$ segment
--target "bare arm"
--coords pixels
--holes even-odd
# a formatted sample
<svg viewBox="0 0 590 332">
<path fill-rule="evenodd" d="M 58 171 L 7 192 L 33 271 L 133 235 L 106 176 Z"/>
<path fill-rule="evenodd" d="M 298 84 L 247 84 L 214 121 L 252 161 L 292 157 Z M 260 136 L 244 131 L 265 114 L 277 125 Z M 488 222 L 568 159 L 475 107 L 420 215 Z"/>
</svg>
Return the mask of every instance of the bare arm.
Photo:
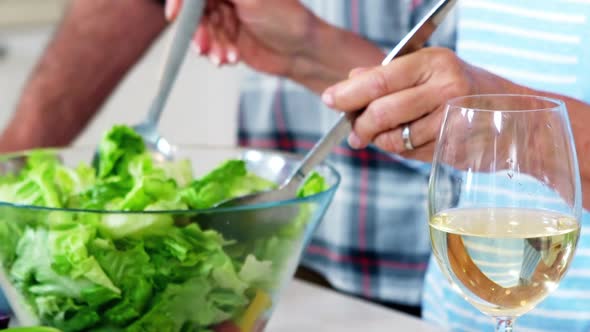
<svg viewBox="0 0 590 332">
<path fill-rule="evenodd" d="M 316 93 L 320 94 L 328 87 L 346 78 L 353 68 L 364 67 L 372 67 L 381 62 L 385 56 L 384 52 L 374 44 L 354 33 L 331 25 L 323 21 L 318 20 L 317 24 L 311 28 L 308 51 L 301 54 L 295 58 L 293 68 L 287 76 L 291 79 L 305 86 Z"/>
<path fill-rule="evenodd" d="M 15 113 L 5 130 L 0 137 L 0 152 L 13 151 L 37 147 L 61 146 L 70 143 L 83 129 L 130 68 L 134 65 L 166 25 L 161 6 L 155 0 L 126 0 L 122 1 L 102 0 L 73 0 L 59 28 L 33 72 L 23 91 Z"/>
<path fill-rule="evenodd" d="M 583 199 L 583 207 L 590 210 L 590 160 L 588 160 L 590 152 L 590 132 L 587 126 L 590 122 L 590 105 L 575 99 L 562 95 L 529 89 L 525 91 L 531 94 L 534 94 L 554 98 L 562 100 L 566 103 L 574 137 L 577 152 L 582 183 Z"/>
</svg>

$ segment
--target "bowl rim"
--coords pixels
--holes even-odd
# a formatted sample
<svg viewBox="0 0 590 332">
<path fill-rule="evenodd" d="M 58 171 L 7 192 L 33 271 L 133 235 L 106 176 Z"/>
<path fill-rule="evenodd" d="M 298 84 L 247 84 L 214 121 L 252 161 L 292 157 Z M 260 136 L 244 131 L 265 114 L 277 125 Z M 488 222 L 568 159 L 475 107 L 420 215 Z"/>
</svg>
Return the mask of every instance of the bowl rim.
<svg viewBox="0 0 590 332">
<path fill-rule="evenodd" d="M 58 208 L 27 204 L 22 204 L 3 201 L 0 200 L 0 208 L 5 207 L 12 207 L 17 209 L 48 212 L 79 213 L 114 215 L 137 215 L 170 214 L 178 215 L 185 214 L 206 214 L 249 211 L 276 207 L 293 204 L 297 204 L 319 200 L 325 196 L 332 195 L 337 189 L 341 183 L 342 176 L 335 167 L 329 162 L 325 160 L 318 165 L 320 167 L 327 167 L 334 176 L 336 180 L 327 189 L 319 193 L 300 198 L 285 199 L 272 202 L 261 203 L 243 206 L 218 208 L 170 210 L 148 210 L 136 211 L 114 210 L 87 209 L 75 208 Z M 258 152 L 268 155 L 277 155 L 292 159 L 300 160 L 304 158 L 303 154 L 264 148 L 246 147 L 228 145 L 186 144 L 175 144 L 173 149 L 182 151 L 191 149 L 212 150 L 222 150 L 239 152 L 243 155 L 249 151 Z M 0 154 L 0 162 L 25 156 L 32 151 L 36 151 L 55 152 L 60 153 L 68 151 L 94 151 L 97 146 L 84 144 L 64 147 L 54 147 L 30 149 L 7 153 Z"/>
</svg>

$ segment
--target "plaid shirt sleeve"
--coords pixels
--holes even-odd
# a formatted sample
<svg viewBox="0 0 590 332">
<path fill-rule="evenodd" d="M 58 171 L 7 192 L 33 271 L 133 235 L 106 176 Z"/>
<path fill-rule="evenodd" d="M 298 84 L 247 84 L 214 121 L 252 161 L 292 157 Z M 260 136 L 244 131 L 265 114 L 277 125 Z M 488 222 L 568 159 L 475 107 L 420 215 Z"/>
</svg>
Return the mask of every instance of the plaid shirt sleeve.
<svg viewBox="0 0 590 332">
<path fill-rule="evenodd" d="M 343 181 L 330 208 L 307 248 L 302 263 L 321 274 L 337 289 L 374 300 L 390 303 L 419 306 L 424 274 L 430 254 L 426 206 L 428 174 L 412 163 L 405 161 L 373 148 L 356 151 L 342 143 L 329 158 L 342 175 Z M 242 146 L 277 149 L 291 152 L 306 153 L 337 119 L 337 113 L 325 107 L 317 96 L 295 83 L 275 77 L 252 72 L 244 79 L 240 102 L 239 141 Z M 306 0 L 305 4 L 317 14 L 333 24 L 356 32 L 385 49 L 391 48 L 408 32 L 418 18 L 414 11 L 430 4 L 414 1 L 370 0 Z M 455 38 L 449 31 L 445 37 Z M 445 39 L 442 35 L 437 37 L 439 42 Z M 450 41 L 445 40 L 446 45 L 453 45 Z"/>
</svg>

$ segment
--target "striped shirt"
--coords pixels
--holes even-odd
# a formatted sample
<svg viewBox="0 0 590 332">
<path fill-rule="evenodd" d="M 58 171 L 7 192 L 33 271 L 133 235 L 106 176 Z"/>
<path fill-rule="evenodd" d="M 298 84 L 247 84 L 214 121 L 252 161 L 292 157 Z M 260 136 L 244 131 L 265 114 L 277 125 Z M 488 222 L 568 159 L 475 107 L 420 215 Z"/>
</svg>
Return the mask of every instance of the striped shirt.
<svg viewBox="0 0 590 332">
<path fill-rule="evenodd" d="M 590 102 L 590 0 L 468 0 L 460 2 L 457 38 L 457 52 L 465 60 L 521 84 L 542 90 L 556 92 Z M 585 209 L 582 218 L 582 230 L 575 257 L 569 270 L 557 289 L 534 309 L 516 320 L 516 331 L 590 331 L 590 232 L 586 229 L 590 222 L 590 214 Z M 426 320 L 454 331 L 493 331 L 493 321 L 469 304 L 453 290 L 433 259 L 429 265 L 423 299 L 423 315 Z M 516 198 L 508 192 L 486 192 L 500 202 Z M 559 199 L 547 199 L 545 208 L 559 210 Z M 520 248 L 522 253 L 533 252 L 525 248 Z M 539 185 L 530 180 L 527 185 Z"/>
<path fill-rule="evenodd" d="M 426 207 L 428 172 L 418 164 L 405 161 L 373 148 L 357 151 L 351 149 L 343 142 L 329 158 L 342 175 L 342 183 L 330 207 L 305 252 L 301 264 L 320 273 L 337 289 L 357 295 L 383 302 L 415 306 L 420 304 L 424 274 L 431 251 L 426 221 L 427 215 Z M 240 103 L 239 140 L 241 145 L 306 153 L 337 119 L 337 113 L 325 107 L 318 97 L 301 86 L 287 80 L 252 72 L 245 77 Z M 393 47 L 433 5 L 434 1 L 390 0 L 308 0 L 303 2 L 315 13 L 334 25 L 353 31 L 370 40 L 385 50 Z M 449 19 L 445 25 L 439 28 L 431 40 L 433 44 L 451 47 L 454 40 L 454 26 Z"/>
</svg>

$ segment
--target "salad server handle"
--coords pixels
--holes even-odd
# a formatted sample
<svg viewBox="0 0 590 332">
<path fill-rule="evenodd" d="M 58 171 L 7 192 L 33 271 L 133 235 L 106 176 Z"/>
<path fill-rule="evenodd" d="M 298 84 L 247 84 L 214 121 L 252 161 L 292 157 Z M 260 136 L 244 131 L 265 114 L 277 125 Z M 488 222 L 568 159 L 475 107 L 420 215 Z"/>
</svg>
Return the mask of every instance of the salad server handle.
<svg viewBox="0 0 590 332">
<path fill-rule="evenodd" d="M 180 68 L 189 48 L 192 38 L 204 12 L 205 4 L 205 0 L 184 0 L 179 15 L 175 33 L 168 52 L 167 60 L 164 66 L 162 74 L 159 81 L 158 92 L 152 102 L 147 116 L 146 123 L 157 124 L 159 120 Z"/>
</svg>

